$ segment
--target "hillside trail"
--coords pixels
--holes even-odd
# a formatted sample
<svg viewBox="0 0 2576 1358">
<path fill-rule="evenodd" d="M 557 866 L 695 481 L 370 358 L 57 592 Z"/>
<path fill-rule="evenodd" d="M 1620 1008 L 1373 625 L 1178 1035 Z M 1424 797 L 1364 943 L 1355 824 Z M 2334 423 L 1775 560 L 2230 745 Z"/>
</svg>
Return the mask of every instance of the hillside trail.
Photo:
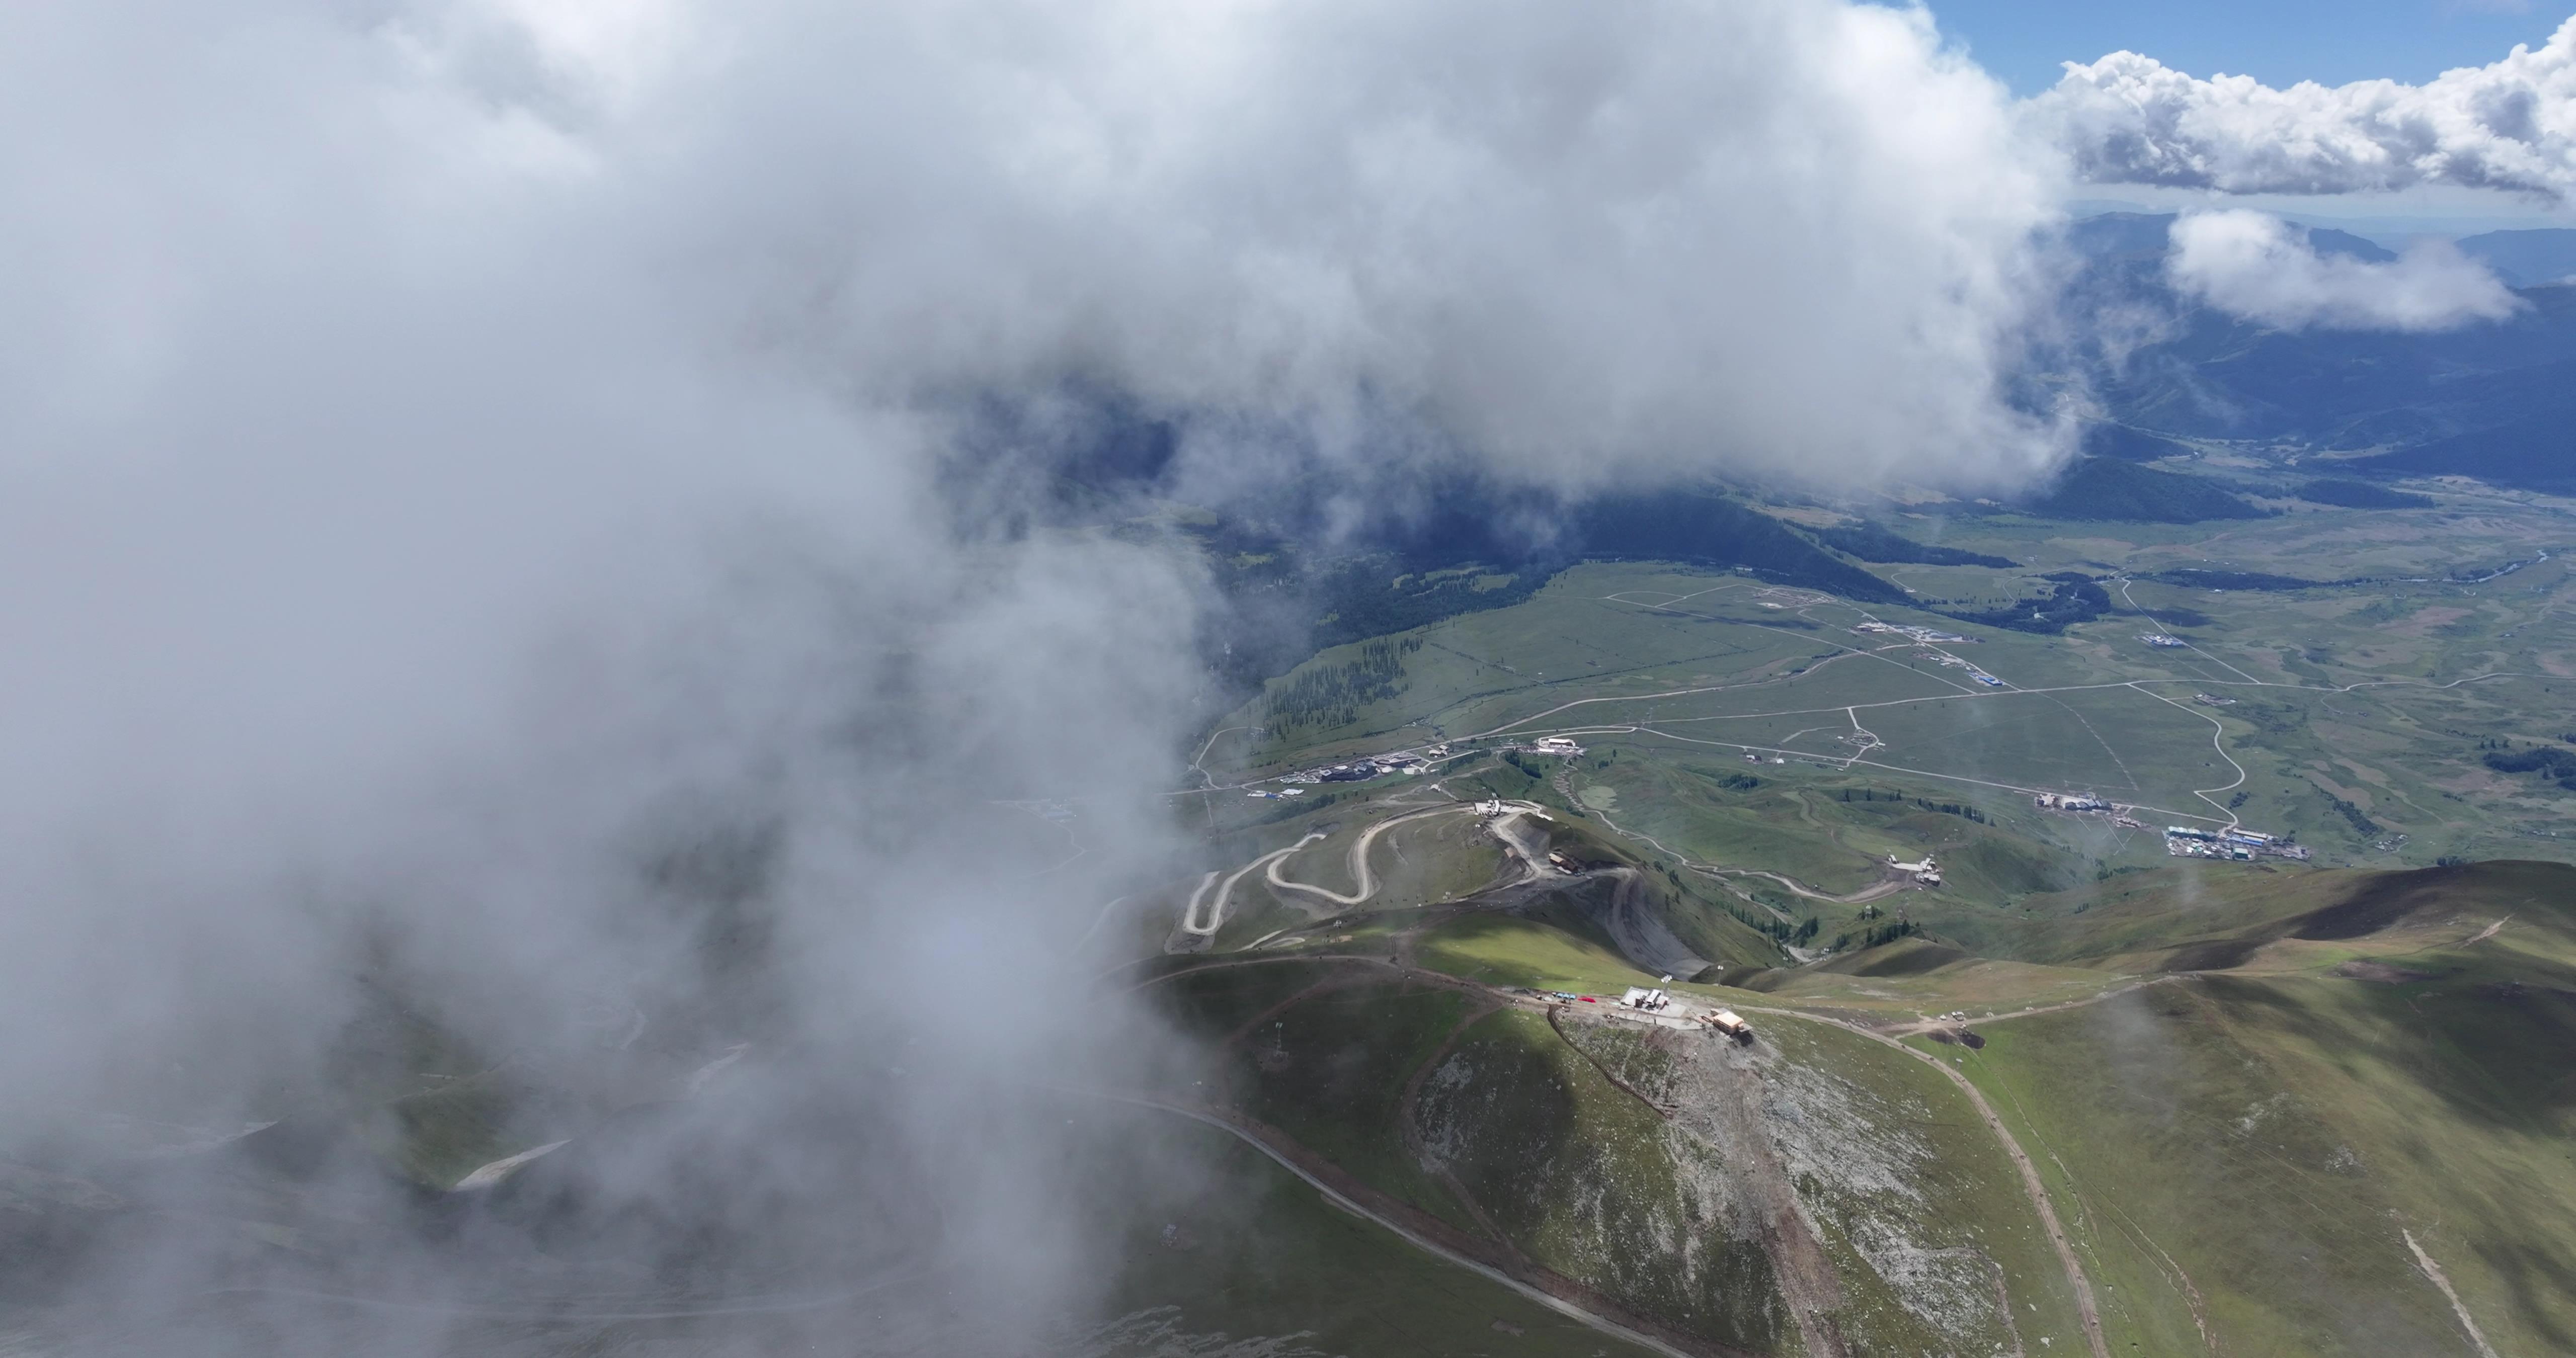
<svg viewBox="0 0 2576 1358">
<path fill-rule="evenodd" d="M 1585 813 L 1599 819 L 1605 827 L 1621 837 L 1641 842 L 1670 857 L 1681 867 L 1705 875 L 1723 877 L 1756 877 L 1770 880 L 1799 897 L 1839 904 L 1862 904 L 1900 892 L 1913 885 L 1909 879 L 1889 879 L 1851 893 L 1830 893 L 1777 873 L 1761 870 L 1725 867 L 1697 862 L 1663 844 L 1650 835 L 1621 826 L 1606 813 L 1597 808 L 1585 807 Z M 1756 900 L 1784 922 L 1791 918 L 1785 913 Z"/>
<path fill-rule="evenodd" d="M 1486 1210 L 1446 1161 L 1433 1153 L 1424 1138 L 1417 1114 L 1422 1086 L 1464 1038 L 1471 1027 L 1506 1007 L 1489 999 L 1471 1006 L 1434 1050 L 1418 1063 L 1407 1079 L 1396 1107 L 1396 1122 L 1405 1150 L 1415 1163 L 1428 1173 L 1496 1244 L 1505 1255 L 1511 1271 L 1518 1275 L 1535 1275 L 1536 1265 L 1502 1226 Z"/>
<path fill-rule="evenodd" d="M 1839 1027 L 1890 1047 L 1935 1069 L 1964 1093 L 2016 1167 L 2026 1194 L 2046 1230 L 2076 1298 L 2083 1329 L 2093 1358 L 2110 1358 L 2094 1293 L 2034 1166 L 1981 1091 L 1961 1072 L 1933 1055 L 1914 1049 L 1880 1031 L 1844 1020 L 1792 1010 L 1738 1004 L 1738 1008 Z"/>
<path fill-rule="evenodd" d="M 1433 1237 L 1427 1222 L 1407 1222 L 1364 1201 L 1366 1190 L 1353 1181 L 1342 1187 L 1326 1180 L 1327 1165 L 1307 1163 L 1309 1158 L 1272 1142 L 1288 1140 L 1281 1134 L 1218 1110 L 1146 1095 L 1072 1086 L 1049 1086 L 1065 1093 L 1176 1114 L 1230 1134 L 1319 1192 L 1331 1205 L 1384 1228 L 1418 1249 L 1505 1287 L 1541 1305 L 1617 1339 L 1669 1358 L 1707 1358 L 1708 1354 L 1734 1352 L 1705 1345 L 1698 1354 L 1563 1298 Z"/>
<path fill-rule="evenodd" d="M 1309 895 L 1342 907 L 1360 905 L 1375 895 L 1378 885 L 1369 862 L 1370 850 L 1377 838 L 1388 830 L 1404 824 L 1446 814 L 1474 813 L 1473 803 L 1454 803 L 1380 820 L 1360 833 L 1348 853 L 1348 865 L 1357 889 L 1355 893 L 1341 893 L 1319 885 L 1291 881 L 1282 876 L 1281 869 L 1287 857 L 1304 847 L 1312 838 L 1268 857 L 1265 881 L 1274 888 Z"/>
<path fill-rule="evenodd" d="M 1885 1045 L 1936 1070 L 1963 1093 L 2015 1167 L 2024 1190 L 2059 1259 L 2076 1302 L 2082 1328 L 2093 1358 L 2110 1358 L 2095 1294 L 2033 1163 L 1980 1090 L 1964 1074 L 1943 1061 L 1870 1027 L 1837 1018 L 1737 1001 L 1733 1006 L 1741 1012 L 1768 1014 L 1836 1027 Z M 1820 1308 L 1832 1309 L 1823 1299 L 1840 1295 L 1838 1282 L 1824 1292 L 1831 1270 L 1819 1251 L 1817 1261 L 1825 1271 L 1816 1274 L 1801 1257 L 1790 1225 L 1795 1217 L 1794 1204 L 1771 1204 L 1765 1219 L 1776 1226 L 1784 1279 L 1794 1267 Z M 1428 983 L 1495 996 L 1515 1007 L 1544 1011 L 1548 1003 L 1513 993 L 1509 988 L 1402 968 L 1373 957 L 1333 957 L 1338 960 L 1382 967 Z M 1139 988 L 1202 970 L 1293 960 L 1245 958 L 1187 968 L 1140 982 Z M 1764 1140 L 1746 1139 L 1742 1143 L 1758 1155 Z M 1758 1125 L 1758 1119 L 1743 1133 L 1749 1138 Z M 1840 1351 L 1811 1349 L 1811 1354 Z"/>
<path fill-rule="evenodd" d="M 1179 929 L 1181 933 L 1211 939 L 1222 925 L 1226 908 L 1235 887 L 1244 876 L 1268 864 L 1275 872 L 1276 862 L 1324 836 L 1318 833 L 1310 833 L 1293 845 L 1256 858 L 1225 878 L 1222 887 L 1218 888 L 1205 925 L 1197 922 L 1201 905 L 1220 875 L 1215 872 L 1207 873 L 1187 903 Z"/>
<path fill-rule="evenodd" d="M 2134 980 L 2081 998 L 1979 1017 L 1973 1021 L 1979 1024 L 1988 1024 L 2082 1008 L 2099 1003 L 2151 986 L 2194 979 L 2200 972 L 2171 972 Z M 1903 1037 L 1961 1028 L 1966 1021 L 1925 1019 L 1876 1027 L 1876 1032 L 1891 1037 Z"/>
<path fill-rule="evenodd" d="M 2498 1353 L 2487 1341 L 2444 1272 L 2407 1230 L 2401 1230 L 2401 1236 L 2423 1273 L 2447 1299 L 2482 1358 L 2499 1358 Z"/>
</svg>

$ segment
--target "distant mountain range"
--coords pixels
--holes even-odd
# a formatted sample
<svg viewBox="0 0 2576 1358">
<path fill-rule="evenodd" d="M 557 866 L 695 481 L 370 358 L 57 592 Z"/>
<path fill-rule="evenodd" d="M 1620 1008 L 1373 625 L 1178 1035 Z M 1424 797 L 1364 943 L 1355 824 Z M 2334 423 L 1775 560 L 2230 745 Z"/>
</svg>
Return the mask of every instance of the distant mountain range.
<svg viewBox="0 0 2576 1358">
<path fill-rule="evenodd" d="M 2160 454 L 2153 435 L 2297 440 L 2340 449 L 2390 448 L 2386 456 L 2343 463 L 2340 473 L 2403 475 L 2463 474 L 2507 485 L 2560 490 L 2576 481 L 2576 362 L 2576 285 L 2541 281 L 2576 274 L 2576 230 L 2500 231 L 2464 238 L 2458 248 L 2492 267 L 2527 304 L 2518 316 L 2437 334 L 2328 331 L 2284 332 L 2227 316 L 2175 294 L 2162 275 L 2170 215 L 2111 213 L 2074 223 L 2066 237 L 2083 262 L 2069 294 L 2077 320 L 2094 319 L 2096 334 L 2133 333 L 2139 314 L 2166 318 L 2145 344 L 2097 344 L 2088 376 L 2121 432 L 2099 435 L 2090 452 L 2142 461 Z M 2316 228 L 2307 238 L 2320 253 L 2381 262 L 2397 257 L 2381 245 L 2350 233 Z"/>
<path fill-rule="evenodd" d="M 2522 288 L 2576 282 L 2576 229 L 2534 229 L 2491 232 L 2461 239 L 2456 243 L 2462 252 L 2483 262 L 2511 287 Z"/>
</svg>

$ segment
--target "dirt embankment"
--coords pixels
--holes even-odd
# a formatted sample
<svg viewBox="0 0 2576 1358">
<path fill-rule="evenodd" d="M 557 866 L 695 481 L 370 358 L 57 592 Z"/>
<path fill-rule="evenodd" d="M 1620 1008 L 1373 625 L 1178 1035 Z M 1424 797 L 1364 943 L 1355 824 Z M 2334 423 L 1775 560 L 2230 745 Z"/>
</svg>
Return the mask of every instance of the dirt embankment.
<svg viewBox="0 0 2576 1358">
<path fill-rule="evenodd" d="M 1847 1303 L 1840 1280 L 1807 1215 L 1765 1120 L 1758 1057 L 1730 1043 L 1691 1043 L 1675 1065 L 1673 1091 L 1679 1125 L 1715 1147 L 1732 1174 L 1732 1192 L 1758 1225 L 1760 1243 L 1771 1262 L 1777 1286 L 1796 1320 L 1809 1358 L 1839 1358 L 1852 1352 L 1833 1315 Z"/>
</svg>

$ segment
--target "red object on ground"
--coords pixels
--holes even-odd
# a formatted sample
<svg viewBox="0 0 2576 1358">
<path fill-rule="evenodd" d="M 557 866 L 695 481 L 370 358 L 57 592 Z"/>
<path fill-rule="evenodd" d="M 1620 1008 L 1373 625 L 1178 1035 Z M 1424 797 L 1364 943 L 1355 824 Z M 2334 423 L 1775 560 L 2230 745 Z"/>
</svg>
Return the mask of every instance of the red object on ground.
<svg viewBox="0 0 2576 1358">
<path fill-rule="evenodd" d="M 1579 996 L 1580 1002 L 1591 1003 L 1598 1003 L 1597 998 L 1589 996 Z"/>
</svg>

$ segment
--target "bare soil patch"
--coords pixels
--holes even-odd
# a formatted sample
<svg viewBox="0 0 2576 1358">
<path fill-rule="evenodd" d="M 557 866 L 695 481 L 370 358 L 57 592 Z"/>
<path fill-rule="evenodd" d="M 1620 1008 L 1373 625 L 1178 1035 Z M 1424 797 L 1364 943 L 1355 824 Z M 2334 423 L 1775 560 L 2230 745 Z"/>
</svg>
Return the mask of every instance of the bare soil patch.
<svg viewBox="0 0 2576 1358">
<path fill-rule="evenodd" d="M 2435 979 L 2434 973 L 2404 969 L 2382 963 L 2363 960 L 2353 960 L 2340 964 L 2332 970 L 2337 977 L 2380 983 L 2395 984 Z"/>
</svg>

